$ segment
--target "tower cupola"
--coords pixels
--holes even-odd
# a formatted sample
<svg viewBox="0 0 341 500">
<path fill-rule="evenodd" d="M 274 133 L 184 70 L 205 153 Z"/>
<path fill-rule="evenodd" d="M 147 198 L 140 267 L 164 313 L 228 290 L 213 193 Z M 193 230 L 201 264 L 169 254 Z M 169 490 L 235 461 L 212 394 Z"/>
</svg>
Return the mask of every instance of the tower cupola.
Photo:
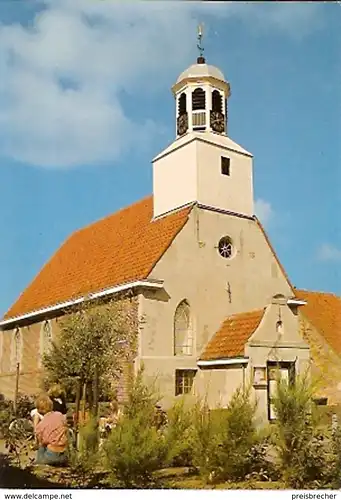
<svg viewBox="0 0 341 500">
<path fill-rule="evenodd" d="M 198 46 L 200 53 L 196 63 L 187 68 L 178 78 L 172 89 L 176 102 L 176 134 L 177 138 L 189 132 L 213 132 L 225 135 L 227 134 L 227 101 L 230 95 L 230 86 L 223 74 L 219 69 L 214 66 L 206 64 L 201 44 L 202 34 L 202 28 L 199 26 L 198 37 Z"/>
<path fill-rule="evenodd" d="M 153 218 L 160 217 L 193 202 L 202 207 L 251 217 L 254 213 L 253 202 L 253 179 L 252 154 L 232 140 L 227 133 L 227 101 L 230 95 L 230 86 L 219 68 L 207 64 L 203 54 L 203 48 L 201 44 L 202 29 L 200 26 L 198 34 L 198 42 L 199 56 L 196 63 L 188 67 L 178 78 L 172 89 L 176 102 L 176 136 L 174 141 L 153 159 Z"/>
</svg>

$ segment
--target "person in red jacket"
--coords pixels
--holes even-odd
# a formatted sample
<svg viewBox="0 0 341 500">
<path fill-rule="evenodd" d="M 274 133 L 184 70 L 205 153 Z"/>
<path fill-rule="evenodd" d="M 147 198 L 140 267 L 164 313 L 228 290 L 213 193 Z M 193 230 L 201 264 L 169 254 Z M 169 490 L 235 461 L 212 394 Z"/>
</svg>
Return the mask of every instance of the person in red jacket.
<svg viewBox="0 0 341 500">
<path fill-rule="evenodd" d="M 67 425 L 65 415 L 57 411 L 53 411 L 53 402 L 47 394 L 43 394 L 38 397 L 36 404 L 36 407 L 38 411 L 43 417 L 36 427 L 36 435 L 39 447 L 37 453 L 36 463 L 40 464 L 55 465 L 65 465 L 67 462 Z"/>
</svg>

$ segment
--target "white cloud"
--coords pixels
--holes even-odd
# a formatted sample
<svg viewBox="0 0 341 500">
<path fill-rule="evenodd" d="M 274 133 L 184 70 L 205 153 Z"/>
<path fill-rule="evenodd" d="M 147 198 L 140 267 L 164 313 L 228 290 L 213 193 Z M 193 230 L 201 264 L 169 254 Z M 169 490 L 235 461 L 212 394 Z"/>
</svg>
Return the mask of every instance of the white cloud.
<svg viewBox="0 0 341 500">
<path fill-rule="evenodd" d="M 262 199 L 257 199 L 255 202 L 255 213 L 258 218 L 263 225 L 266 226 L 270 223 L 273 218 L 274 214 L 273 208 L 272 207 L 270 203 Z"/>
<path fill-rule="evenodd" d="M 138 127 L 132 116 L 127 116 L 121 98 L 122 90 L 129 94 L 135 91 L 152 93 L 171 85 L 176 74 L 184 69 L 195 57 L 194 33 L 197 19 L 225 18 L 235 16 L 253 24 L 257 12 L 257 24 L 294 33 L 298 22 L 302 30 L 306 22 L 298 6 L 256 6 L 247 4 L 202 2 L 123 2 L 72 0 L 45 0 L 46 9 L 37 15 L 32 26 L 26 27 L 17 24 L 0 26 L 0 153 L 20 161 L 47 167 L 65 167 L 117 159 L 127 147 L 131 146 L 131 138 L 138 136 L 140 143 L 144 142 L 151 130 L 159 130 L 150 122 Z M 305 5 L 304 11 L 309 17 L 308 24 L 311 28 L 311 19 L 317 18 L 315 4 Z"/>
<path fill-rule="evenodd" d="M 326 261 L 341 261 L 341 249 L 338 248 L 333 245 L 325 243 L 318 249 L 317 256 L 319 260 Z"/>
</svg>

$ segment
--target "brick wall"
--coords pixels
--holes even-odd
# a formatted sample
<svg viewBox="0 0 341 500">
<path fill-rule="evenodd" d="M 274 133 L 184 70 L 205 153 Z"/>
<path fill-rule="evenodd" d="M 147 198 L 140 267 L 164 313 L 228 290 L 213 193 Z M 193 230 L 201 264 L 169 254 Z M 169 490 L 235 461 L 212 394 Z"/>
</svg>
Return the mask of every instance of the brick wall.
<svg viewBox="0 0 341 500">
<path fill-rule="evenodd" d="M 42 390 L 42 385 L 43 373 L 41 364 L 42 344 L 42 338 L 44 326 L 47 320 L 44 320 L 19 329 L 20 337 L 20 350 L 17 361 L 20 363 L 19 388 L 19 392 L 27 394 L 35 394 Z M 10 330 L 0 331 L 0 392 L 12 400 L 15 392 L 16 376 L 16 364 L 14 354 L 14 349 L 15 343 L 13 339 L 16 329 Z M 125 363 L 122 376 L 119 385 L 119 390 L 122 398 L 126 397 L 128 385 L 129 375 L 131 371 L 132 363 Z M 49 320 L 51 325 L 53 341 L 57 339 L 59 331 L 61 318 Z M 137 300 L 135 297 L 132 302 L 128 299 L 133 311 L 136 311 L 136 317 L 138 308 Z M 123 305 L 125 301 L 121 301 Z"/>
</svg>

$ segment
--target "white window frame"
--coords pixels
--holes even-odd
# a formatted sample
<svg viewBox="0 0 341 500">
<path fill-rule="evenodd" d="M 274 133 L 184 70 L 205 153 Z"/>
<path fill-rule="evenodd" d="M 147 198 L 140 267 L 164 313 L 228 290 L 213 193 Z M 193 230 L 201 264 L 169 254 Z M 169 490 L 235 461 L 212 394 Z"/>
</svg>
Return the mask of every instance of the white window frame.
<svg viewBox="0 0 341 500">
<path fill-rule="evenodd" d="M 194 381 L 197 371 L 196 369 L 177 369 L 175 372 L 175 396 L 186 395 L 194 395 Z"/>
</svg>

